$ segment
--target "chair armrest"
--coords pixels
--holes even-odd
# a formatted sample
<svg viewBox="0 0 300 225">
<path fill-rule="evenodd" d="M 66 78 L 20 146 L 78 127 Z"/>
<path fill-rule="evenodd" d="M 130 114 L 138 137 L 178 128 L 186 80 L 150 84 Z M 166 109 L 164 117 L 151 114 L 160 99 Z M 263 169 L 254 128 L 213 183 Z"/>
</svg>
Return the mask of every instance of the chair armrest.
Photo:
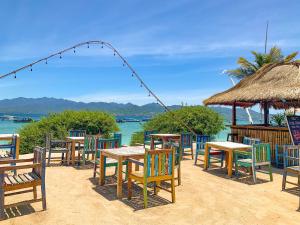
<svg viewBox="0 0 300 225">
<path fill-rule="evenodd" d="M 144 166 L 144 163 L 134 159 L 129 159 L 131 158 L 127 159 L 127 161 L 131 162 L 140 166 Z"/>
<path fill-rule="evenodd" d="M 28 162 L 33 162 L 34 159 L 32 158 L 28 158 L 30 159 L 8 159 L 0 160 L 0 165 L 3 164 L 19 163 Z"/>
<path fill-rule="evenodd" d="M 22 169 L 34 168 L 41 167 L 41 164 L 39 163 L 35 163 L 26 165 L 14 166 L 0 166 L 0 173 L 5 173 L 3 172 L 8 171 Z"/>
</svg>

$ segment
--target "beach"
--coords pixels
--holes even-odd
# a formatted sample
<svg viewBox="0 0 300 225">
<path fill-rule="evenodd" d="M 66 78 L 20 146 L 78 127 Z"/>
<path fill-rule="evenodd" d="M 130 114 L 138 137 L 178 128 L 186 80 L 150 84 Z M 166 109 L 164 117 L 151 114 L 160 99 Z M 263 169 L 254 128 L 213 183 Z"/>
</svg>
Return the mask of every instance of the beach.
<svg viewBox="0 0 300 225">
<path fill-rule="evenodd" d="M 108 178 L 106 186 L 97 186 L 97 180 L 92 178 L 92 170 L 90 166 L 78 168 L 74 167 L 57 166 L 47 167 L 46 172 L 47 210 L 43 212 L 41 202 L 31 204 L 17 208 L 12 208 L 9 214 L 11 218 L 0 223 L 3 224 L 124 224 L 252 224 L 299 224 L 300 216 L 297 210 L 299 198 L 295 189 L 285 192 L 281 191 L 282 172 L 274 168 L 274 181 L 270 183 L 266 174 L 258 174 L 258 184 L 252 185 L 252 177 L 229 179 L 226 175 L 226 170 L 216 167 L 204 172 L 201 166 L 194 166 L 192 160 L 182 160 L 182 185 L 176 188 L 176 204 L 170 203 L 171 198 L 170 194 L 161 190 L 157 196 L 149 196 L 149 209 L 143 209 L 143 203 L 142 190 L 136 187 L 131 201 L 127 200 L 126 195 L 127 185 L 123 184 L 123 200 L 116 199 L 116 187 L 114 178 Z M 6 204 L 33 198 L 31 193 L 5 198 Z M 27 154 L 21 157 L 29 157 Z"/>
</svg>

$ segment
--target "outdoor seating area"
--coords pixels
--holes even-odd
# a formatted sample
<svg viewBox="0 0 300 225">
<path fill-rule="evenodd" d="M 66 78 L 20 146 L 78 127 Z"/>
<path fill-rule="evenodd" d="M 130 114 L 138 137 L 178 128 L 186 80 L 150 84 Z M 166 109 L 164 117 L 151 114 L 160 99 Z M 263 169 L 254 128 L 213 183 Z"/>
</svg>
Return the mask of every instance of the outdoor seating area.
<svg viewBox="0 0 300 225">
<path fill-rule="evenodd" d="M 51 189 L 63 188 L 60 184 L 73 189 L 79 191 L 75 186 L 81 176 L 81 180 L 78 185 L 84 187 L 91 196 L 83 195 L 81 199 L 94 197 L 98 203 L 100 208 L 105 204 L 117 205 L 120 209 L 130 207 L 133 211 L 149 208 L 159 208 L 175 204 L 175 209 L 183 203 L 186 195 L 190 198 L 204 198 L 197 191 L 189 193 L 190 185 L 202 186 L 206 185 L 212 186 L 220 184 L 227 186 L 227 190 L 237 192 L 237 188 L 251 193 L 252 196 L 264 189 L 271 191 L 267 201 L 271 202 L 273 195 L 279 196 L 277 201 L 286 198 L 290 199 L 285 205 L 274 202 L 279 207 L 297 208 L 295 195 L 298 195 L 299 181 L 299 146 L 284 146 L 283 153 L 284 170 L 272 169 L 270 144 L 262 143 L 258 138 L 242 137 L 242 143 L 230 141 L 209 141 L 213 139 L 208 135 L 195 135 L 191 133 L 173 134 L 162 134 L 151 131 L 146 131 L 144 136 L 149 135 L 149 139 L 145 139 L 144 145 L 132 146 L 122 145 L 122 135 L 118 133 L 112 133 L 109 138 L 98 135 L 87 135 L 85 131 L 76 132 L 70 131 L 68 136 L 61 140 L 53 139 L 50 133 L 45 136 L 45 146 L 35 148 L 33 158 L 16 159 L 17 135 L 11 135 L 11 140 L 0 148 L 8 150 L 4 151 L 5 156 L 0 159 L 0 195 L 1 199 L 0 214 L 2 219 L 14 217 L 11 213 L 14 207 L 30 206 L 37 201 L 42 201 L 42 206 L 37 211 L 46 210 L 46 197 L 48 202 L 47 209 L 54 210 L 52 205 L 54 193 Z M 13 199 L 12 194 L 23 194 L 27 192 L 33 192 L 33 200 L 16 202 L 8 204 Z M 41 198 L 37 199 L 37 186 L 41 186 Z M 46 196 L 46 190 L 52 193 L 49 202 Z M 237 196 L 238 201 L 246 201 L 241 196 Z M 257 172 L 263 172 L 269 176 L 258 175 Z M 67 197 L 68 191 L 63 198 L 71 198 L 74 193 Z M 69 174 L 71 178 L 67 179 L 63 173 Z M 120 203 L 115 203 L 111 200 L 119 200 Z M 292 188 L 285 184 L 294 184 Z M 98 211 L 97 206 L 92 209 Z M 280 183 L 284 192 L 281 192 Z M 215 201 L 215 197 L 209 197 Z M 205 178 L 206 182 L 201 183 Z M 147 145 L 151 147 L 143 147 Z M 187 147 L 189 151 L 185 151 Z"/>
</svg>

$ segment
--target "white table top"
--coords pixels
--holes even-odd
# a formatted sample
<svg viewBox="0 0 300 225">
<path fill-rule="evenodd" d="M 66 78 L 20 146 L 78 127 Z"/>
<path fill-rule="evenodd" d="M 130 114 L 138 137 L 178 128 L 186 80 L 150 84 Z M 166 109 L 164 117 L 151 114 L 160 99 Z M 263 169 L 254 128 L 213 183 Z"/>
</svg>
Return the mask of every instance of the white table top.
<svg viewBox="0 0 300 225">
<path fill-rule="evenodd" d="M 180 137 L 180 134 L 168 134 L 170 133 L 166 134 L 160 134 L 162 133 L 158 134 L 150 134 L 150 136 L 157 137 Z"/>
<path fill-rule="evenodd" d="M 18 136 L 19 138 L 19 134 L 0 134 L 0 138 L 9 138 L 13 136 L 14 135 Z"/>
<path fill-rule="evenodd" d="M 240 143 L 233 142 L 227 141 L 221 141 L 217 142 L 208 142 L 205 144 L 209 144 L 220 147 L 220 148 L 224 147 L 222 148 L 233 149 L 251 149 L 252 147 L 251 145 L 247 145 Z"/>
<path fill-rule="evenodd" d="M 145 148 L 142 146 L 128 146 L 126 147 L 117 148 L 109 149 L 104 149 L 100 151 L 102 151 L 109 154 L 119 156 L 127 156 L 127 157 L 140 155 L 144 155 L 145 153 Z"/>
<path fill-rule="evenodd" d="M 85 137 L 67 137 L 67 139 L 72 140 L 78 140 L 76 141 L 84 140 Z"/>
</svg>

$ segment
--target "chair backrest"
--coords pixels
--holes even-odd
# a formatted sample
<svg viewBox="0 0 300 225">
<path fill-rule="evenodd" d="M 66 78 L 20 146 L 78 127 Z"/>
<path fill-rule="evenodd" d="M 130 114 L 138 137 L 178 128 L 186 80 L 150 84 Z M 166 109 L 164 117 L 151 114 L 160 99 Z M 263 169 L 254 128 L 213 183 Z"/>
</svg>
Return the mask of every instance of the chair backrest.
<svg viewBox="0 0 300 225">
<path fill-rule="evenodd" d="M 284 145 L 283 148 L 283 158 L 284 168 L 294 166 L 299 166 L 300 159 L 299 155 L 300 151 L 300 146 L 298 145 Z"/>
<path fill-rule="evenodd" d="M 209 142 L 210 140 L 210 136 L 208 135 L 197 135 L 196 138 L 196 148 L 197 150 L 202 149 L 206 148 L 205 147 L 206 142 Z"/>
<path fill-rule="evenodd" d="M 113 139 L 114 138 L 119 140 L 118 146 L 121 147 L 122 145 L 122 134 L 120 133 L 114 133 L 113 135 Z"/>
<path fill-rule="evenodd" d="M 193 134 L 191 133 L 181 133 L 181 147 L 184 148 L 191 148 L 193 144 Z"/>
<path fill-rule="evenodd" d="M 243 137 L 243 144 L 249 145 L 260 144 L 261 142 L 261 140 L 257 138 L 245 137 L 247 136 Z"/>
<path fill-rule="evenodd" d="M 87 151 L 95 151 L 97 148 L 97 140 L 98 140 L 97 136 L 93 135 L 86 135 L 84 141 L 84 150 Z"/>
<path fill-rule="evenodd" d="M 238 142 L 238 134 L 236 133 L 228 133 L 227 136 L 227 141 L 236 142 Z"/>
<path fill-rule="evenodd" d="M 151 136 L 149 135 L 159 133 L 155 130 L 146 130 L 148 131 L 144 131 L 144 141 L 150 141 L 151 140 Z"/>
<path fill-rule="evenodd" d="M 97 150 L 96 157 L 99 158 L 100 156 L 100 151 L 103 149 L 111 149 L 121 147 L 117 144 L 119 144 L 119 140 L 114 138 L 106 139 L 102 138 L 98 138 L 97 143 L 97 148 L 96 152 Z"/>
<path fill-rule="evenodd" d="M 86 131 L 84 130 L 70 130 L 69 132 L 69 136 L 72 137 L 82 137 L 86 136 Z"/>
<path fill-rule="evenodd" d="M 171 141 L 167 143 L 166 142 L 165 147 L 168 149 L 174 149 L 175 151 L 175 166 L 179 165 L 181 160 L 182 160 L 182 156 L 181 151 L 182 153 L 182 148 L 181 148 L 179 143 Z"/>
<path fill-rule="evenodd" d="M 254 163 L 265 162 L 270 162 L 271 160 L 271 148 L 269 143 L 264 143 L 260 144 L 254 144 L 252 148 L 252 158 Z"/>
<path fill-rule="evenodd" d="M 41 165 L 42 166 L 33 168 L 33 172 L 37 175 L 42 179 L 45 177 L 45 173 L 46 161 L 45 162 L 46 154 L 46 149 L 44 148 L 39 147 L 35 147 L 34 150 L 34 154 L 33 152 L 34 157 L 33 162 L 36 163 L 40 163 Z"/>
<path fill-rule="evenodd" d="M 67 148 L 67 142 L 64 140 L 53 139 L 51 133 L 47 133 L 46 135 L 45 142 L 45 146 L 47 152 L 48 150 L 49 152 L 50 148 L 52 149 L 57 148 Z"/>
<path fill-rule="evenodd" d="M 145 178 L 152 177 L 157 177 L 166 176 L 170 175 L 170 176 L 174 175 L 175 157 L 175 150 L 173 147 L 172 149 L 152 150 L 145 150 L 144 165 L 144 176 Z"/>
</svg>

